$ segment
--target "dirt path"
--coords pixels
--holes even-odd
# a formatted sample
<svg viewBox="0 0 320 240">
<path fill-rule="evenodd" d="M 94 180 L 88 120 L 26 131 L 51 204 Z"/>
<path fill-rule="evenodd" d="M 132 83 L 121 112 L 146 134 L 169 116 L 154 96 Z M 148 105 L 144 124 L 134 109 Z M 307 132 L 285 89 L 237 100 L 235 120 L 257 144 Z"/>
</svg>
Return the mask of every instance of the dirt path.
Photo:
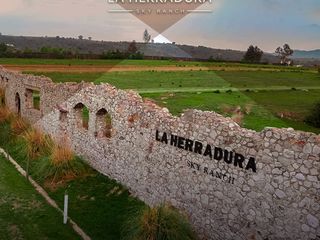
<svg viewBox="0 0 320 240">
<path fill-rule="evenodd" d="M 258 68 L 244 67 L 222 66 L 149 66 L 127 65 L 40 65 L 18 65 L 6 64 L 2 66 L 9 70 L 24 72 L 22 71 L 35 72 L 67 72 L 65 73 L 93 72 L 97 73 L 125 71 L 129 72 L 138 71 L 197 71 L 201 70 L 230 71 L 281 71 L 281 69 L 273 68 Z"/>
</svg>

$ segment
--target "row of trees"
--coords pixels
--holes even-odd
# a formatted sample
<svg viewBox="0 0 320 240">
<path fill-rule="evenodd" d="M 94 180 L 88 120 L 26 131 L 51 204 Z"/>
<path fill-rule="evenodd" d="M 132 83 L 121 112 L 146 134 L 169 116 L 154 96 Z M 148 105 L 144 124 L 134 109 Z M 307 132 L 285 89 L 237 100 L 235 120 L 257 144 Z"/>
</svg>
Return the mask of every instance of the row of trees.
<svg viewBox="0 0 320 240">
<path fill-rule="evenodd" d="M 244 62 L 255 63 L 260 63 L 262 57 L 264 53 L 261 49 L 257 46 L 250 45 L 247 51 L 244 56 L 243 60 Z M 290 65 L 293 63 L 292 62 L 289 57 L 293 54 L 294 51 L 292 50 L 288 44 L 284 44 L 283 47 L 278 47 L 275 52 L 280 59 L 280 64 L 286 65 Z"/>
<path fill-rule="evenodd" d="M 144 57 L 144 55 L 140 52 L 139 52 L 135 41 L 132 41 L 129 45 L 127 50 L 123 52 L 117 49 L 118 50 L 111 50 L 103 54 L 102 57 L 104 59 L 143 59 Z"/>
</svg>

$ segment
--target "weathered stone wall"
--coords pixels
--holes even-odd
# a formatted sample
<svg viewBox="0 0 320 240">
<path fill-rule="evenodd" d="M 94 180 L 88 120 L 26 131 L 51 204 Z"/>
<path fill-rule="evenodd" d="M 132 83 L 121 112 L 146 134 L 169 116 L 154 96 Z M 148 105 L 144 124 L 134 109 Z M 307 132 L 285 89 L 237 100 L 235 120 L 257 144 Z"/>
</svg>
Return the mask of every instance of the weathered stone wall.
<svg viewBox="0 0 320 240">
<path fill-rule="evenodd" d="M 180 117 L 174 117 L 166 109 L 162 109 L 151 102 L 142 100 L 136 93 L 118 90 L 109 85 L 81 85 L 60 84 L 60 93 L 52 91 L 50 98 L 45 99 L 46 89 L 53 89 L 53 83 L 47 79 L 9 73 L 2 70 L 0 74 L 10 77 L 6 87 L 6 98 L 10 108 L 14 109 L 14 91 L 21 91 L 27 86 L 35 84 L 39 88 L 44 100 L 41 105 L 43 114 L 35 124 L 47 132 L 58 137 L 68 136 L 76 152 L 84 156 L 94 168 L 126 185 L 138 197 L 151 205 L 167 201 L 188 213 L 198 233 L 209 239 L 320 239 L 320 186 L 319 179 L 320 157 L 320 135 L 285 129 L 266 128 L 261 133 L 241 128 L 230 119 L 215 113 L 192 110 L 187 111 Z M 112 126 L 111 137 L 98 134 L 101 128 L 98 113 L 102 108 L 112 116 Z M 79 124 L 80 119 L 79 110 L 81 104 L 90 110 L 88 129 Z M 26 109 L 20 113 L 35 122 L 33 115 Z M 70 85 L 75 90 L 69 92 Z"/>
</svg>

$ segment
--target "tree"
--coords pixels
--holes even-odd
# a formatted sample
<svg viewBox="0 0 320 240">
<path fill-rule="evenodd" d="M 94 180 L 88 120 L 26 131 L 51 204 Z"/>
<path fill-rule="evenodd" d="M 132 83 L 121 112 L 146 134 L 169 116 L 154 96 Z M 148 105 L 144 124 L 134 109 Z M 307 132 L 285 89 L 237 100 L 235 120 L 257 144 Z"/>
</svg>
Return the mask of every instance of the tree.
<svg viewBox="0 0 320 240">
<path fill-rule="evenodd" d="M 8 49 L 7 45 L 4 43 L 0 43 L 0 56 L 1 56 L 5 55 Z"/>
<path fill-rule="evenodd" d="M 92 37 L 87 37 L 89 38 L 87 39 L 91 41 L 92 39 Z"/>
<path fill-rule="evenodd" d="M 314 104 L 313 108 L 310 112 L 308 116 L 306 117 L 305 122 L 317 128 L 320 128 L 320 102 L 318 102 Z"/>
<path fill-rule="evenodd" d="M 259 63 L 262 57 L 263 53 L 263 51 L 257 46 L 254 47 L 252 44 L 248 49 L 245 55 L 244 56 L 243 60 L 247 62 L 255 63 Z"/>
<path fill-rule="evenodd" d="M 294 52 L 290 47 L 288 44 L 284 44 L 283 47 L 278 47 L 275 52 L 277 54 L 280 59 L 280 63 L 283 64 L 288 64 L 292 61 L 289 58 Z"/>
<path fill-rule="evenodd" d="M 133 40 L 129 45 L 127 50 L 127 54 L 130 55 L 134 54 L 138 51 L 137 50 L 136 42 Z"/>
<path fill-rule="evenodd" d="M 79 40 L 83 40 L 83 36 L 81 35 L 79 35 L 78 38 Z"/>
<path fill-rule="evenodd" d="M 151 35 L 149 33 L 147 29 L 146 28 L 143 34 L 143 39 L 145 43 L 149 43 L 151 39 Z"/>
</svg>

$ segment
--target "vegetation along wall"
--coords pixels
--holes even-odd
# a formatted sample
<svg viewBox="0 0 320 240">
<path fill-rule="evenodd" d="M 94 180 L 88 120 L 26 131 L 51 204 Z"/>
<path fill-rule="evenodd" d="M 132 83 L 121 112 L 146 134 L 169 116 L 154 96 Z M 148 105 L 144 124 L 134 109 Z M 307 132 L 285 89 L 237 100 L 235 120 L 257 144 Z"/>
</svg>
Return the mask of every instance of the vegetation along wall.
<svg viewBox="0 0 320 240">
<path fill-rule="evenodd" d="M 19 74 L 0 69 L 0 87 L 5 88 L 7 105 L 40 128 L 58 138 L 67 137 L 78 154 L 83 155 L 94 168 L 126 185 L 132 193 L 151 205 L 166 201 L 171 203 L 188 214 L 199 235 L 211 239 L 315 239 L 320 237 L 320 185 L 319 180 L 320 158 L 320 135 L 286 129 L 265 128 L 261 133 L 241 128 L 231 120 L 213 112 L 189 110 L 179 117 L 172 116 L 167 109 L 163 109 L 148 100 L 143 100 L 136 92 L 119 90 L 110 85 L 76 84 L 55 84 L 47 78 Z"/>
</svg>

